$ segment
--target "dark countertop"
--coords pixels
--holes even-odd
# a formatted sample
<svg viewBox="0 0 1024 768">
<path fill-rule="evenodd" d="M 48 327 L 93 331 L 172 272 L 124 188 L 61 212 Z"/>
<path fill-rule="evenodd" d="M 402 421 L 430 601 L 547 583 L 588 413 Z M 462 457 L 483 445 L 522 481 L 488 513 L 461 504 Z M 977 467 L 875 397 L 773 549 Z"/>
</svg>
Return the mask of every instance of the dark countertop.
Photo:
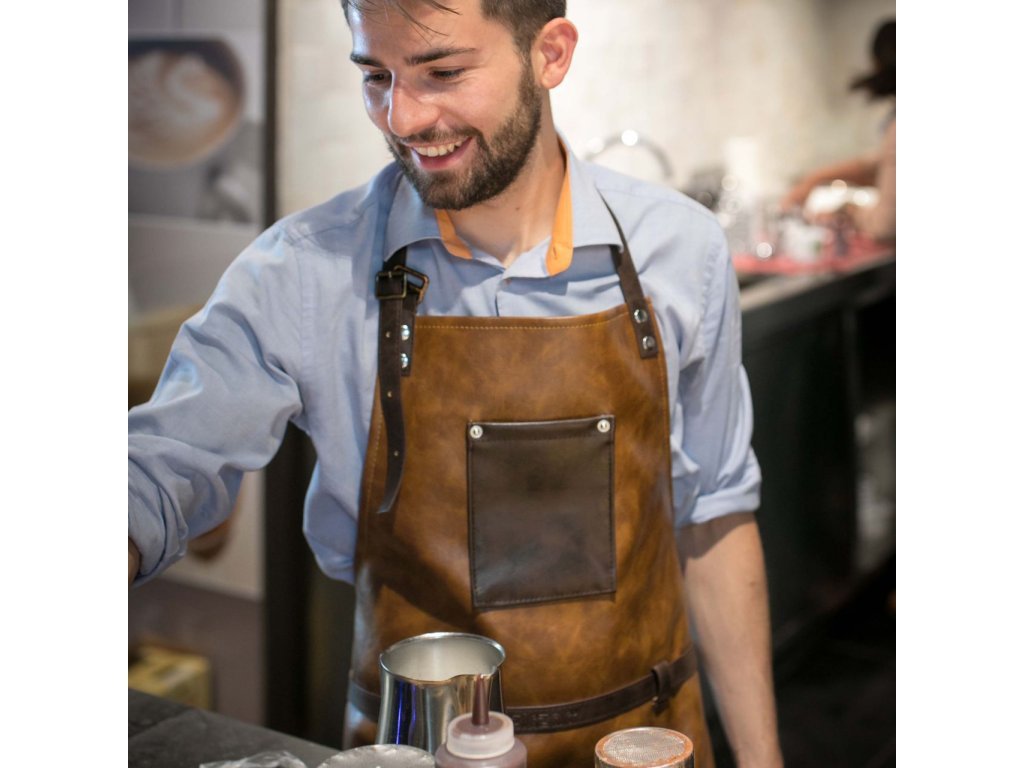
<svg viewBox="0 0 1024 768">
<path fill-rule="evenodd" d="M 315 768 L 339 750 L 238 721 L 215 713 L 186 706 L 128 688 L 128 768 L 197 768 L 203 763 L 244 758 L 264 751 L 285 750 L 306 763 L 309 768 Z"/>
<path fill-rule="evenodd" d="M 896 273 L 895 252 L 858 264 L 853 268 L 847 270 L 784 275 L 741 275 L 740 307 L 743 314 L 743 341 L 745 350 L 761 345 L 765 337 L 791 330 L 823 314 L 844 306 L 852 308 L 872 303 L 896 292 Z"/>
</svg>

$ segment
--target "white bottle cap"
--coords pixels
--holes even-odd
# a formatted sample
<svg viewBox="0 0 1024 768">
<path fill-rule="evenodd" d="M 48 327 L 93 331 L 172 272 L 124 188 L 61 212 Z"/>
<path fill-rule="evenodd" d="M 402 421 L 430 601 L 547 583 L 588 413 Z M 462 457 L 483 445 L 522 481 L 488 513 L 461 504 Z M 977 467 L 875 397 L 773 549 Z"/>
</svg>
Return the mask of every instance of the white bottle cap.
<svg viewBox="0 0 1024 768">
<path fill-rule="evenodd" d="M 488 723 L 476 726 L 472 722 L 472 714 L 464 714 L 453 719 L 448 725 L 448 736 L 444 747 L 452 754 L 459 757 L 471 759 L 483 759 L 497 757 L 513 749 L 515 742 L 513 723 L 509 717 L 501 713 L 491 711 Z"/>
</svg>

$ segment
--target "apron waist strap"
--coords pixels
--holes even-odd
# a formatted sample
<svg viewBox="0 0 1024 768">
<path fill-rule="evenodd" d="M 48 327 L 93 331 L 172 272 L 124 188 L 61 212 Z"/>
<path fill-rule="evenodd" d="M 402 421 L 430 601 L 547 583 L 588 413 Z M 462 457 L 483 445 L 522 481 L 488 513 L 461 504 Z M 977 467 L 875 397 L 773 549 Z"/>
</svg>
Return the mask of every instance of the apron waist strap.
<svg viewBox="0 0 1024 768">
<path fill-rule="evenodd" d="M 632 683 L 610 692 L 586 699 L 558 704 L 542 706 L 506 707 L 504 712 L 512 719 L 517 733 L 546 733 L 568 730 L 604 721 L 634 709 L 648 702 L 652 703 L 656 713 L 663 710 L 685 682 L 695 674 L 697 667 L 696 654 L 692 645 L 684 654 L 671 663 L 662 661 L 652 667 L 651 673 Z M 369 719 L 376 721 L 379 713 L 380 695 L 366 689 L 350 679 L 347 700 Z"/>
</svg>

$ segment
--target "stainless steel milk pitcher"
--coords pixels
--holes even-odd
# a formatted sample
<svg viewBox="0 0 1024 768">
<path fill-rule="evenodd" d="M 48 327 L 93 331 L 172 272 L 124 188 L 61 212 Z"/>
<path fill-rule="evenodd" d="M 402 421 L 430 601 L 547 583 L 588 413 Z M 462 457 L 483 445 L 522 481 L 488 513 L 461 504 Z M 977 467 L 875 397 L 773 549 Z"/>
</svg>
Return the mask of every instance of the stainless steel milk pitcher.
<svg viewBox="0 0 1024 768">
<path fill-rule="evenodd" d="M 381 699 L 376 742 L 380 744 L 407 744 L 434 753 L 444 741 L 448 723 L 458 715 L 471 712 L 476 680 L 483 679 L 492 711 L 503 711 L 500 678 L 500 666 L 506 658 L 504 648 L 494 640 L 474 634 L 437 632 L 417 636 L 403 640 L 387 648 L 380 656 Z"/>
</svg>

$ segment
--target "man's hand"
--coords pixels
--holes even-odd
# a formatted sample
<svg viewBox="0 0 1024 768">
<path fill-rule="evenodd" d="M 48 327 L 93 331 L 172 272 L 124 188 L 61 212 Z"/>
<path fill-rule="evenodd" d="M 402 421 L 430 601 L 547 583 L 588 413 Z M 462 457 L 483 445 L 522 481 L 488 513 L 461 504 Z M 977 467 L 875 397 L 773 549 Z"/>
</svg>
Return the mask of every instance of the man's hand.
<svg viewBox="0 0 1024 768">
<path fill-rule="evenodd" d="M 128 538 L 128 582 L 129 586 L 132 584 L 140 568 L 141 557 L 137 548 L 131 538 Z"/>
</svg>

